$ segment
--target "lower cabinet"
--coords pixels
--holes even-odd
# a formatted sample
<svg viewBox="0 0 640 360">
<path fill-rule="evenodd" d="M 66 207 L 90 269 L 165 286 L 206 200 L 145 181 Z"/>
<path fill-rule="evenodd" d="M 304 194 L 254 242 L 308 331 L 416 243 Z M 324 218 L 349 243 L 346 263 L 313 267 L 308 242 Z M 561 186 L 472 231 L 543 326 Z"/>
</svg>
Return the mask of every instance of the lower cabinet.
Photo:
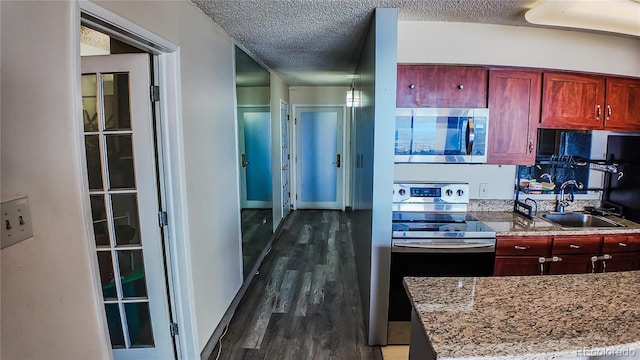
<svg viewBox="0 0 640 360">
<path fill-rule="evenodd" d="M 612 234 L 608 235 L 569 235 L 547 236 L 497 236 L 496 253 L 494 268 L 494 276 L 510 276 L 574 274 L 583 273 L 599 272 L 640 270 L 640 234 Z"/>
</svg>

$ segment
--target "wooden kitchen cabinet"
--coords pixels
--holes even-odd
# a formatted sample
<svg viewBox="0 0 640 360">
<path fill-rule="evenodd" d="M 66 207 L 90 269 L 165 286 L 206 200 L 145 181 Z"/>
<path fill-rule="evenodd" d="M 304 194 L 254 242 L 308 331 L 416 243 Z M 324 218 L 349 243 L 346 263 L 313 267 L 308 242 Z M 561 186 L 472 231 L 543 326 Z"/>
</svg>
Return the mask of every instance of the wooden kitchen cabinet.
<svg viewBox="0 0 640 360">
<path fill-rule="evenodd" d="M 605 119 L 604 126 L 605 130 L 613 130 L 631 132 L 640 132 L 640 80 L 635 79 L 611 77 L 607 77 L 606 82 L 606 104 L 603 110 Z"/>
<path fill-rule="evenodd" d="M 489 75 L 489 96 L 490 125 L 487 159 L 488 164 L 532 165 L 535 163 L 537 130 L 540 116 L 541 92 L 541 72 L 537 71 L 502 70 L 490 70 Z"/>
<path fill-rule="evenodd" d="M 547 272 L 548 264 L 541 264 L 539 259 L 549 256 L 551 245 L 551 237 L 547 236 L 498 236 L 496 240 L 496 257 L 494 265 L 494 276 L 525 275 L 540 275 Z"/>
<path fill-rule="evenodd" d="M 397 107 L 432 107 L 453 108 L 458 107 L 487 108 L 487 98 L 488 70 L 482 67 L 464 66 L 429 65 L 398 65 L 397 74 Z"/>
<path fill-rule="evenodd" d="M 601 129 L 603 125 L 605 94 L 605 76 L 570 73 L 544 72 L 543 76 L 542 97 L 542 106 L 540 128 L 551 128 L 585 130 Z"/>
<path fill-rule="evenodd" d="M 640 270 L 640 234 L 622 234 L 618 235 L 604 235 L 602 253 L 610 256 L 610 259 L 603 260 L 601 265 L 602 271 L 623 271 Z"/>
<path fill-rule="evenodd" d="M 570 274 L 594 272 L 599 270 L 599 261 L 593 262 L 591 257 L 599 255 L 601 250 L 603 241 L 601 235 L 566 235 L 564 236 L 554 236 L 552 246 L 551 257 L 555 256 L 561 259 L 561 261 L 549 263 L 549 274 Z"/>
<path fill-rule="evenodd" d="M 542 95 L 542 107 L 540 123 L 540 128 L 554 128 L 578 130 L 596 130 L 601 129 L 615 131 L 640 132 L 640 119 L 638 115 L 640 111 L 640 79 L 573 73 L 563 73 L 545 72 L 543 76 Z"/>
</svg>

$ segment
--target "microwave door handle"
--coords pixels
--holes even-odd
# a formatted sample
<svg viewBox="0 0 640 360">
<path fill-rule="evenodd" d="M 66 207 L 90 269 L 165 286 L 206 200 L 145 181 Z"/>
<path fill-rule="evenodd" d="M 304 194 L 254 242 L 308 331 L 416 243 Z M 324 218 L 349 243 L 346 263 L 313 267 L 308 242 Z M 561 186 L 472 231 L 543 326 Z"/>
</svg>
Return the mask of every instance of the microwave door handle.
<svg viewBox="0 0 640 360">
<path fill-rule="evenodd" d="M 466 140 L 467 142 L 466 147 L 467 155 L 471 155 L 475 138 L 475 127 L 473 117 L 469 117 L 468 119 L 467 128 L 467 135 Z"/>
</svg>

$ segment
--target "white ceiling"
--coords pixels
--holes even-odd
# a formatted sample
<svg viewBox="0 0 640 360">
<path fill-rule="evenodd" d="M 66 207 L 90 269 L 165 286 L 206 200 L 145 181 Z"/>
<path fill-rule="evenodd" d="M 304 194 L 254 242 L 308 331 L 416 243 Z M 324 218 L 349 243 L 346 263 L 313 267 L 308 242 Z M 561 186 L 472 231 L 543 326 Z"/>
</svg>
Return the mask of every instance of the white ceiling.
<svg viewBox="0 0 640 360">
<path fill-rule="evenodd" d="M 288 85 L 349 85 L 351 80 L 348 76 L 354 72 L 366 30 L 367 30 L 375 7 L 398 8 L 399 20 L 482 23 L 527 26 L 533 26 L 525 21 L 524 13 L 536 0 L 190 0 L 200 9 L 224 29 L 236 42 L 269 68 L 278 72 Z"/>
</svg>

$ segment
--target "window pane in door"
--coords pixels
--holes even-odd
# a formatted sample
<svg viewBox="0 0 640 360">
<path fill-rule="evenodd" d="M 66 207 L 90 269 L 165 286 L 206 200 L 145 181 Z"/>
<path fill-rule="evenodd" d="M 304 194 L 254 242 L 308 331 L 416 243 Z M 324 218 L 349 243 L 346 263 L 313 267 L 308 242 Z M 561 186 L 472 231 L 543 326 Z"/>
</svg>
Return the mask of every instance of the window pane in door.
<svg viewBox="0 0 640 360">
<path fill-rule="evenodd" d="M 140 245 L 138 209 L 136 194 L 112 194 L 111 198 L 115 232 L 116 246 Z"/>
<path fill-rule="evenodd" d="M 109 172 L 110 189 L 135 188 L 134 166 L 132 152 L 132 139 L 131 135 L 108 135 L 106 137 Z"/>
<path fill-rule="evenodd" d="M 142 250 L 123 250 L 117 252 L 119 265 L 120 275 L 122 287 L 123 298 L 147 298 L 147 292 L 145 280 L 145 274 L 142 254 Z"/>
<path fill-rule="evenodd" d="M 303 202 L 331 202 L 337 200 L 337 169 L 335 164 L 337 156 L 337 138 L 338 114 L 334 112 L 302 112 L 301 130 L 302 136 L 302 171 L 301 196 Z"/>
<path fill-rule="evenodd" d="M 89 190 L 103 189 L 102 178 L 102 169 L 99 142 L 99 135 L 85 135 L 85 145 L 87 169 L 89 186 Z"/>
<path fill-rule="evenodd" d="M 91 195 L 90 198 L 92 215 L 95 241 L 97 247 L 107 247 L 110 245 L 109 236 L 109 229 L 106 214 L 106 209 L 103 195 Z"/>
<path fill-rule="evenodd" d="M 98 131 L 98 121 L 96 101 L 97 101 L 96 90 L 96 74 L 88 74 L 82 76 L 81 80 L 82 92 L 83 120 L 84 126 L 84 131 L 89 132 Z"/>
<path fill-rule="evenodd" d="M 104 300 L 117 300 L 117 293 L 115 284 L 114 279 L 114 275 L 111 251 L 98 251 L 97 254 L 100 276 Z"/>
<path fill-rule="evenodd" d="M 105 130 L 124 130 L 131 129 L 129 87 L 129 73 L 113 73 L 103 75 L 103 92 L 105 119 Z"/>
<path fill-rule="evenodd" d="M 116 349 L 119 348 L 125 348 L 125 342 L 123 333 L 122 328 L 119 308 L 118 304 L 105 304 L 106 315 L 107 319 L 112 348 Z"/>
<path fill-rule="evenodd" d="M 149 311 L 149 307 L 147 302 L 141 302 L 139 303 L 125 303 L 124 305 L 127 318 L 129 334 L 132 348 L 153 346 L 154 344 Z"/>
</svg>

